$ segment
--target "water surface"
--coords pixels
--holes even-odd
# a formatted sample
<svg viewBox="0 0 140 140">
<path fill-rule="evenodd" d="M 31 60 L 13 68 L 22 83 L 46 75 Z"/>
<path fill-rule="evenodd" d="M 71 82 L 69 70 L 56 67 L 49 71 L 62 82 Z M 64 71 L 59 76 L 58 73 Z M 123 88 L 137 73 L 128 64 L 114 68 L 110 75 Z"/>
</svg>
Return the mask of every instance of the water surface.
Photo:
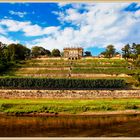
<svg viewBox="0 0 140 140">
<path fill-rule="evenodd" d="M 5 116 L 0 116 L 0 137 L 119 137 L 140 137 L 140 116 L 138 115 L 122 115 L 118 116 L 111 116 L 113 117 L 106 116 L 102 117 L 84 116 L 76 116 L 69 117 L 71 116 L 55 117 L 25 117 Z"/>
</svg>

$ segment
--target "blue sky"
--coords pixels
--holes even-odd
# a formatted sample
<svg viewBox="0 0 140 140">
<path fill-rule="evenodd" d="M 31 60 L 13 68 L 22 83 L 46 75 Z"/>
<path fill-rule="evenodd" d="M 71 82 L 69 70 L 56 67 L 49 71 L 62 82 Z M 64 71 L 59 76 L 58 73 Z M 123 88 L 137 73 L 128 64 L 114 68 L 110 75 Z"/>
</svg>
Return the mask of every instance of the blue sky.
<svg viewBox="0 0 140 140">
<path fill-rule="evenodd" d="M 91 51 L 93 55 L 97 55 L 104 50 L 107 45 L 112 44 L 116 47 L 117 51 L 120 51 L 123 46 L 128 43 L 140 43 L 140 3 L 78 3 L 66 3 L 61 3 L 0 3 L 0 41 L 7 44 L 14 43 L 21 43 L 25 45 L 30 48 L 37 45 L 45 48 L 51 50 L 54 48 L 57 48 L 61 50 L 65 47 L 72 47 L 77 46 L 83 47 L 85 51 L 87 50 Z"/>
</svg>

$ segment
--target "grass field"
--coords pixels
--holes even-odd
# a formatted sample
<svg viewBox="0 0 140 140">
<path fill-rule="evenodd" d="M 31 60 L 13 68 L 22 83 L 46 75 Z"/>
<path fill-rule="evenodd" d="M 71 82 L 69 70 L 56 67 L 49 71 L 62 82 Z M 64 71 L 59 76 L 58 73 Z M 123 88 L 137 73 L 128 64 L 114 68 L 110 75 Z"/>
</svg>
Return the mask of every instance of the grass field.
<svg viewBox="0 0 140 140">
<path fill-rule="evenodd" d="M 63 113 L 70 114 L 77 114 L 86 112 L 95 113 L 93 112 L 110 111 L 131 110 L 140 110 L 140 99 L 103 99 L 89 100 L 83 99 L 85 100 L 80 99 L 72 100 L 66 99 L 68 100 L 48 99 L 0 99 L 0 112 L 7 113 L 19 114 L 28 113 L 55 113 L 59 114 Z"/>
</svg>

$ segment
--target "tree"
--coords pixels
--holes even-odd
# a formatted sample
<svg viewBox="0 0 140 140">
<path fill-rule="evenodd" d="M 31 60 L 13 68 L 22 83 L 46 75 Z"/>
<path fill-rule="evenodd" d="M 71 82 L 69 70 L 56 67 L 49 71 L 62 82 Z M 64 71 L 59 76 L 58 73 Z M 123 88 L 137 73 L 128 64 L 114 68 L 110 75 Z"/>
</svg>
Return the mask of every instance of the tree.
<svg viewBox="0 0 140 140">
<path fill-rule="evenodd" d="M 51 52 L 50 51 L 46 49 L 46 52 L 45 52 L 47 56 L 51 56 Z"/>
<path fill-rule="evenodd" d="M 131 51 L 133 58 L 132 56 L 133 60 L 138 58 L 138 57 L 140 54 L 140 44 L 137 44 L 133 43 L 132 46 Z"/>
<path fill-rule="evenodd" d="M 84 53 L 86 54 L 83 56 L 92 56 L 90 51 L 85 51 Z"/>
<path fill-rule="evenodd" d="M 51 52 L 50 51 L 45 49 L 45 48 L 38 46 L 34 46 L 34 48 L 33 46 L 31 50 L 32 56 L 37 57 L 41 55 L 45 55 L 50 56 L 51 54 Z"/>
<path fill-rule="evenodd" d="M 109 58 L 113 57 L 115 54 L 115 47 L 112 45 L 108 45 L 106 48 L 106 57 Z"/>
<path fill-rule="evenodd" d="M 8 46 L 4 44 L 3 45 L 0 41 L 0 72 L 2 72 L 8 69 L 9 67 L 14 65 L 13 61 L 15 62 L 26 59 L 27 58 L 30 56 L 30 49 L 29 49 L 26 47 L 20 44 L 9 44 Z"/>
<path fill-rule="evenodd" d="M 129 44 L 125 45 L 122 49 L 123 56 L 122 54 L 123 58 L 127 59 L 130 58 L 131 54 L 131 48 Z"/>
<path fill-rule="evenodd" d="M 57 57 L 61 56 L 60 53 L 61 52 L 57 49 L 53 49 L 51 53 L 52 56 Z"/>
<path fill-rule="evenodd" d="M 105 51 L 104 51 L 100 53 L 100 55 L 104 55 L 105 57 L 106 53 Z"/>
<path fill-rule="evenodd" d="M 41 55 L 45 55 L 46 50 L 42 47 L 39 46 L 35 46 L 31 48 L 31 52 L 32 56 L 37 57 Z"/>
<path fill-rule="evenodd" d="M 7 56 L 10 60 L 11 61 L 20 60 L 24 60 L 26 57 L 30 55 L 30 49 L 29 49 L 24 46 L 20 44 L 11 44 L 7 46 L 8 50 L 4 52 L 7 53 L 5 54 L 9 56 Z"/>
<path fill-rule="evenodd" d="M 116 55 L 116 50 L 114 46 L 113 45 L 109 45 L 105 48 L 107 49 L 103 52 L 100 52 L 102 53 L 100 54 L 105 56 L 103 57 L 110 58 Z"/>
<path fill-rule="evenodd" d="M 6 64 L 8 59 L 7 58 L 5 55 L 5 52 L 6 46 L 2 47 L 0 47 L 0 63 L 1 67 L 3 67 L 1 66 Z"/>
</svg>

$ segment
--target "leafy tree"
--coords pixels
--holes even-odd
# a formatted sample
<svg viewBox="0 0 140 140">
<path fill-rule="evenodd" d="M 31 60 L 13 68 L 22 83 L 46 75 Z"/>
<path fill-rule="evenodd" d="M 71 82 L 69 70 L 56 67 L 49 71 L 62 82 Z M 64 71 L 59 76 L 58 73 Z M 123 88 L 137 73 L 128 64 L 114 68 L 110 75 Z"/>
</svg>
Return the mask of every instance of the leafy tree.
<svg viewBox="0 0 140 140">
<path fill-rule="evenodd" d="M 131 52 L 133 55 L 132 54 L 133 58 L 132 56 L 133 59 L 137 59 L 140 54 L 140 44 L 137 44 L 133 43 L 132 45 Z"/>
<path fill-rule="evenodd" d="M 51 53 L 52 56 L 57 57 L 61 56 L 60 53 L 61 52 L 57 49 L 53 49 Z"/>
<path fill-rule="evenodd" d="M 123 58 L 128 59 L 129 58 L 133 58 L 131 59 L 135 60 L 139 57 L 137 56 L 140 55 L 140 44 L 137 44 L 133 43 L 131 47 L 129 44 L 126 45 L 122 48 Z"/>
<path fill-rule="evenodd" d="M 50 51 L 45 49 L 45 48 L 38 46 L 34 46 L 33 48 L 32 46 L 31 52 L 34 57 L 37 57 L 41 55 L 45 55 L 50 56 L 51 54 L 51 52 Z"/>
<path fill-rule="evenodd" d="M 114 56 L 115 54 L 115 49 L 113 45 L 108 45 L 106 49 L 106 57 L 110 58 Z"/>
<path fill-rule="evenodd" d="M 129 44 L 126 45 L 122 48 L 123 58 L 127 59 L 130 58 L 131 54 L 131 48 Z"/>
<path fill-rule="evenodd" d="M 38 46 L 34 46 L 33 48 L 32 46 L 31 52 L 34 57 L 40 56 L 41 55 L 45 55 L 46 54 L 46 50 L 42 47 Z"/>
<path fill-rule="evenodd" d="M 8 50 L 6 52 L 5 50 L 5 55 L 9 55 L 7 56 L 11 61 L 22 60 L 23 60 L 30 55 L 30 49 L 29 49 L 24 46 L 20 44 L 11 44 L 7 46 Z"/>
<path fill-rule="evenodd" d="M 84 53 L 86 54 L 83 56 L 92 56 L 91 52 L 89 51 L 85 51 Z"/>
<path fill-rule="evenodd" d="M 113 45 L 109 45 L 105 48 L 107 49 L 103 52 L 101 52 L 101 55 L 103 55 L 107 58 L 110 58 L 116 55 L 116 50 L 114 46 Z"/>
<path fill-rule="evenodd" d="M 15 64 L 12 62 L 16 62 L 18 59 L 18 61 L 23 60 L 29 57 L 30 55 L 30 49 L 29 49 L 24 46 L 20 44 L 9 44 L 8 46 L 4 44 L 3 45 L 0 41 L 0 47 L 1 45 L 0 50 L 0 72 L 7 70 L 7 69 Z"/>
<path fill-rule="evenodd" d="M 115 52 L 115 55 L 119 55 L 120 53 L 119 52 Z"/>
<path fill-rule="evenodd" d="M 9 67 L 9 60 L 7 56 L 8 56 L 8 50 L 6 45 L 2 45 L 4 46 L 0 47 L 0 72 L 4 71 L 5 70 Z"/>
<path fill-rule="evenodd" d="M 106 54 L 105 50 L 104 52 L 101 52 L 100 54 L 105 56 Z"/>
<path fill-rule="evenodd" d="M 51 56 L 51 52 L 50 51 L 46 49 L 46 54 L 47 56 Z"/>
</svg>

